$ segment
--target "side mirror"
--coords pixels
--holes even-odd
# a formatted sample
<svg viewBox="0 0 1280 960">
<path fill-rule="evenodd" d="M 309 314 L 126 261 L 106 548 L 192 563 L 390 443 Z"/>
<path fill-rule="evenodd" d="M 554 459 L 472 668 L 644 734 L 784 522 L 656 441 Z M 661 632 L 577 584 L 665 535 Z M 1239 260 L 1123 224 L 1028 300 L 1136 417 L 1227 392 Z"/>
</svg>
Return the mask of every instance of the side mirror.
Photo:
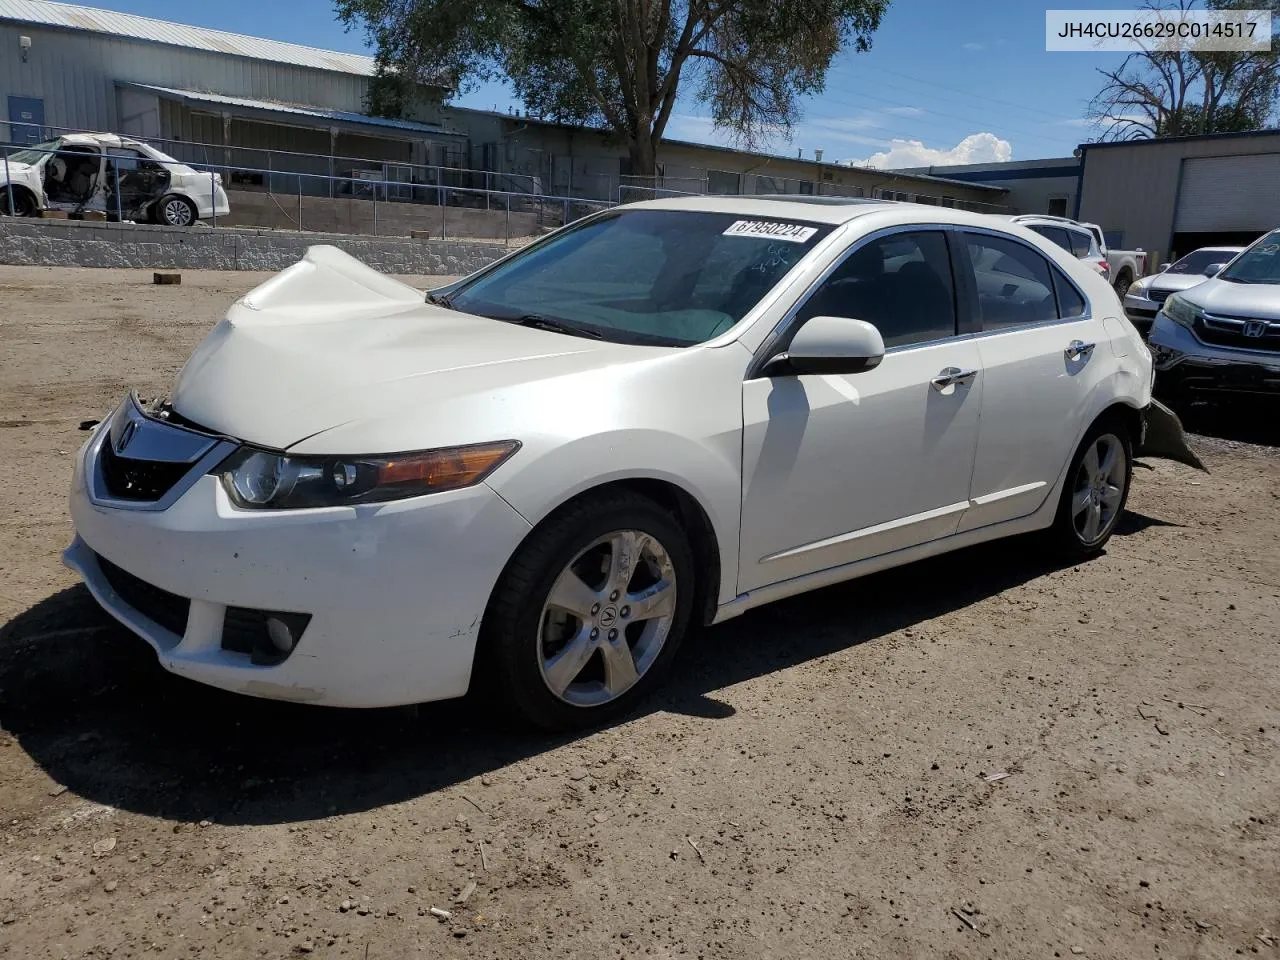
<svg viewBox="0 0 1280 960">
<path fill-rule="evenodd" d="M 1215 277 L 1227 264 L 1219 262 L 1211 264 L 1204 269 L 1203 275 L 1210 278 Z"/>
<path fill-rule="evenodd" d="M 882 361 L 885 351 L 882 335 L 874 325 L 862 320 L 830 316 L 818 316 L 810 319 L 795 333 L 787 351 L 773 358 L 764 369 L 765 376 L 780 376 L 810 374 L 853 374 L 873 369 Z"/>
</svg>

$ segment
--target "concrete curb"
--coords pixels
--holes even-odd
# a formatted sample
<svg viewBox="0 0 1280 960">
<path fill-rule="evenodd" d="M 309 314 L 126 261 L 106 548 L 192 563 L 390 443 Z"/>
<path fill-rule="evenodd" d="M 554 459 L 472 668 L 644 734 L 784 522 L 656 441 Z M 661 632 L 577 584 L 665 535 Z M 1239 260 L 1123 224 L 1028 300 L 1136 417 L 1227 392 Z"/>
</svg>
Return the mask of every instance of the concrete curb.
<svg viewBox="0 0 1280 960">
<path fill-rule="evenodd" d="M 509 252 L 502 244 L 478 242 L 367 237 L 319 233 L 294 233 L 248 228 L 171 227 L 142 224 L 111 224 L 76 221 L 14 219 L 0 216 L 0 264 L 17 265 L 134 268 L 170 268 L 236 270 L 280 270 L 300 260 L 308 247 L 319 243 L 336 246 L 374 268 L 388 273 L 468 275 Z"/>
</svg>

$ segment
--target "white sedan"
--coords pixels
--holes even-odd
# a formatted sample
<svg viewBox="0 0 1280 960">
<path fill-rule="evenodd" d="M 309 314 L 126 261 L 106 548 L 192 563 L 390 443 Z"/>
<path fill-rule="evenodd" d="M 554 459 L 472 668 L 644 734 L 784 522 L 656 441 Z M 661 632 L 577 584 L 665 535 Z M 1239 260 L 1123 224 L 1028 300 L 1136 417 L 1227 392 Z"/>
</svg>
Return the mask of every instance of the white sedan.
<svg viewBox="0 0 1280 960">
<path fill-rule="evenodd" d="M 1122 515 L 1136 451 L 1193 462 L 1175 417 L 1151 402 L 1152 359 L 1105 279 L 1050 242 L 1007 220 L 913 204 L 718 197 L 656 201 L 613 209 L 571 225 L 447 289 L 423 295 L 325 246 L 239 300 L 185 364 L 168 400 L 147 405 L 129 396 L 78 454 L 70 502 L 77 537 L 64 555 L 107 611 L 151 643 L 166 670 L 247 695 L 363 708 L 457 697 L 477 683 L 527 722 L 554 729 L 597 724 L 629 708 L 661 679 L 690 626 L 723 621 L 767 602 L 982 541 L 1038 530 L 1068 558 L 1100 551 Z"/>
<path fill-rule="evenodd" d="M 228 215 L 231 208 L 219 174 L 197 171 L 144 142 L 106 133 L 75 133 L 7 154 L 0 165 L 0 213 L 35 217 L 41 209 L 96 210 L 128 220 L 144 220 L 172 226 L 190 226 L 202 219 Z"/>
</svg>

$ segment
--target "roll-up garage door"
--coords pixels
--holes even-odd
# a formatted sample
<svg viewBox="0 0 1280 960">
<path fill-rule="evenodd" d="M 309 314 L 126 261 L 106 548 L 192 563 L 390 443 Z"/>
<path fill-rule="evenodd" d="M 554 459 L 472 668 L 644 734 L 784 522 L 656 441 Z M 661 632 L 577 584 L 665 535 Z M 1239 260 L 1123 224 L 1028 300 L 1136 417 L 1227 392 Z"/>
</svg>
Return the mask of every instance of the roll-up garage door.
<svg viewBox="0 0 1280 960">
<path fill-rule="evenodd" d="M 1261 232 L 1280 226 L 1280 153 L 1184 159 L 1175 222 L 1175 232 L 1200 234 L 1245 231 Z"/>
</svg>

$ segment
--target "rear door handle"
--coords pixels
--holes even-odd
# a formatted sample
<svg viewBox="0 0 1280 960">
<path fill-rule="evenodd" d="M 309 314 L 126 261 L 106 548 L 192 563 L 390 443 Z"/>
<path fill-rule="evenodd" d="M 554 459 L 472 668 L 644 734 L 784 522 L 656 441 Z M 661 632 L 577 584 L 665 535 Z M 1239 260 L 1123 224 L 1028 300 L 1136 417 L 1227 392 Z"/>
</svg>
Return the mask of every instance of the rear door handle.
<svg viewBox="0 0 1280 960">
<path fill-rule="evenodd" d="M 961 385 L 970 383 L 977 376 L 978 370 L 965 370 L 955 367 L 947 367 L 931 380 L 931 384 L 934 389 L 940 391 L 954 385 Z"/>
<path fill-rule="evenodd" d="M 1096 347 L 1096 343 L 1087 343 L 1077 339 L 1072 341 L 1065 349 L 1064 353 L 1068 360 L 1077 360 L 1083 357 L 1089 356 Z"/>
</svg>

